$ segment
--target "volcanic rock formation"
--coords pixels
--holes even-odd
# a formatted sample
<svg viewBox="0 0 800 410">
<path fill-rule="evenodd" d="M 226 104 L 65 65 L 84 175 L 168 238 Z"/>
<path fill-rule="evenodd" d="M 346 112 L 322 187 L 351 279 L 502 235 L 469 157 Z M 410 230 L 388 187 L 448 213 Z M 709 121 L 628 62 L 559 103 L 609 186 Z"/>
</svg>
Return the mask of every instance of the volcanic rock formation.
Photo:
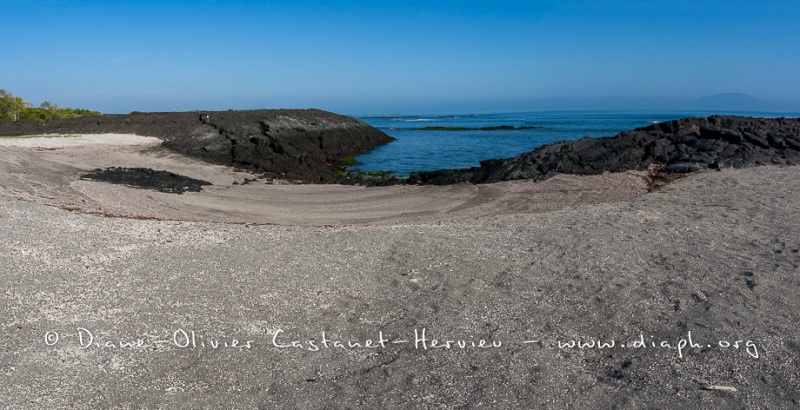
<svg viewBox="0 0 800 410">
<path fill-rule="evenodd" d="M 334 166 L 341 159 L 394 140 L 384 133 L 356 119 L 319 110 L 267 110 L 163 113 L 132 113 L 128 115 L 108 115 L 78 118 L 43 124 L 26 121 L 0 121 L 0 135 L 123 133 L 157 137 L 164 141 L 162 146 L 178 153 L 202 159 L 209 162 L 250 170 L 266 176 L 310 182 L 344 182 Z"/>
<path fill-rule="evenodd" d="M 0 135 L 91 133 L 126 133 L 157 137 L 163 140 L 162 146 L 175 152 L 218 164 L 242 168 L 270 177 L 315 183 L 356 182 L 336 170 L 336 164 L 343 159 L 393 140 L 390 136 L 356 119 L 319 110 L 269 110 L 167 113 L 138 113 L 79 118 L 44 124 L 24 121 L 0 121 Z M 660 165 L 666 173 L 689 173 L 705 168 L 740 167 L 773 164 L 795 165 L 800 162 L 800 118 L 758 118 L 713 116 L 708 118 L 685 118 L 620 133 L 614 137 L 590 138 L 549 144 L 512 158 L 481 161 L 481 166 L 468 169 L 431 171 L 414 174 L 407 182 L 415 184 L 487 183 L 519 179 L 544 180 L 558 173 L 573 174 L 598 174 L 608 171 L 644 170 L 653 164 Z"/>
<path fill-rule="evenodd" d="M 741 167 L 772 164 L 797 165 L 800 161 L 800 119 L 776 118 L 757 118 L 713 116 L 708 118 L 687 118 L 662 123 L 621 133 L 614 137 L 592 138 L 587 137 L 574 141 L 563 141 L 541 147 L 513 158 L 481 161 L 481 166 L 468 169 L 435 171 L 416 174 L 408 181 L 413 183 L 444 185 L 461 182 L 486 183 L 519 179 L 544 180 L 558 173 L 575 174 L 598 174 L 608 171 L 644 170 L 651 164 L 665 165 L 664 172 L 682 173 L 697 171 L 702 168 Z"/>
</svg>

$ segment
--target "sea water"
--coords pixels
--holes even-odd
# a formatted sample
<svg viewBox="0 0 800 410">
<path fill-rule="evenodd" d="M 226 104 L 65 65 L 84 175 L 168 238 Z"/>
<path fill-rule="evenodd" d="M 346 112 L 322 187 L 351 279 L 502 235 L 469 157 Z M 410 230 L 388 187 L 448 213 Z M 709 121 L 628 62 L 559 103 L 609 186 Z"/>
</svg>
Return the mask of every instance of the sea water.
<svg viewBox="0 0 800 410">
<path fill-rule="evenodd" d="M 536 112 L 482 114 L 360 116 L 359 119 L 395 138 L 395 141 L 358 156 L 354 165 L 350 169 L 368 171 L 390 171 L 400 177 L 406 177 L 412 172 L 478 167 L 482 160 L 513 157 L 533 150 L 538 146 L 564 140 L 575 140 L 587 136 L 593 137 L 614 136 L 620 132 L 685 117 L 705 117 L 716 114 L 723 114 L 765 117 L 779 117 L 786 114 L 773 113 L 678 111 L 544 111 Z"/>
</svg>

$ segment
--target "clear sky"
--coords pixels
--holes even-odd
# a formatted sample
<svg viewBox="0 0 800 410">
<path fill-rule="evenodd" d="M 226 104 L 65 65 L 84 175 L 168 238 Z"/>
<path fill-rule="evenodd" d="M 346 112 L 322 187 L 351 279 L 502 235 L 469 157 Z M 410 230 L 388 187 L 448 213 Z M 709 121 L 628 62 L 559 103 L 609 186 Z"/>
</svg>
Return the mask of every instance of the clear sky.
<svg viewBox="0 0 800 410">
<path fill-rule="evenodd" d="M 46 100 L 62 106 L 93 109 L 108 113 L 202 109 L 295 108 L 320 108 L 347 114 L 515 111 L 570 108 L 671 108 L 703 96 L 721 93 L 743 93 L 800 111 L 800 0 L 541 1 L 413 1 L 163 1 L 0 0 L 2 44 L 0 87 L 37 105 Z"/>
</svg>

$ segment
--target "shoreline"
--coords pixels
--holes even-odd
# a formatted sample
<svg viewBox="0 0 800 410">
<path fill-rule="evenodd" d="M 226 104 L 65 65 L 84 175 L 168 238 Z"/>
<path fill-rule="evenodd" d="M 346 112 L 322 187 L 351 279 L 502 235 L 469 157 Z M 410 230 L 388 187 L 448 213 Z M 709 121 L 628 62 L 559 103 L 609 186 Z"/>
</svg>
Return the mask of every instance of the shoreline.
<svg viewBox="0 0 800 410">
<path fill-rule="evenodd" d="M 383 187 L 307 184 L 294 185 L 175 154 L 159 147 L 160 139 L 133 135 L 109 134 L 63 138 L 27 138 L 23 140 L 0 140 L 0 171 L 0 195 L 36 202 L 75 212 L 141 219 L 204 221 L 235 223 L 302 225 L 366 225 L 467 218 L 483 215 L 519 212 L 541 212 L 588 204 L 629 200 L 645 193 L 648 187 L 643 173 L 626 173 L 577 176 L 562 175 L 545 182 L 513 181 L 484 185 L 458 184 L 444 187 L 403 185 Z M 112 167 L 140 167 L 166 171 L 210 182 L 201 192 L 189 192 L 179 195 L 102 182 L 82 180 L 80 176 L 90 170 Z M 25 164 L 37 164 L 34 169 Z"/>
</svg>

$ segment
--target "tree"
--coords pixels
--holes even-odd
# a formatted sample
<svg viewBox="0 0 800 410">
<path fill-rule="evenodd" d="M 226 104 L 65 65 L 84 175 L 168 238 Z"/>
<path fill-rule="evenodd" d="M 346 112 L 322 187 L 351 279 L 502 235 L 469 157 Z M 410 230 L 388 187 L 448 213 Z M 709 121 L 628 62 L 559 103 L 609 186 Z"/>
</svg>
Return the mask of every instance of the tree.
<svg viewBox="0 0 800 410">
<path fill-rule="evenodd" d="M 20 97 L 15 96 L 4 90 L 0 89 L 0 119 L 9 119 L 16 121 L 20 119 L 20 115 L 22 111 L 31 106 Z"/>
<path fill-rule="evenodd" d="M 47 101 L 43 102 L 39 107 L 34 107 L 30 104 L 26 102 L 20 97 L 16 97 L 4 90 L 0 88 L 0 120 L 29 120 L 41 122 L 46 122 L 54 120 L 90 116 L 100 116 L 101 112 L 83 109 L 61 108 Z"/>
<path fill-rule="evenodd" d="M 13 114 L 14 96 L 6 91 L 0 88 L 0 119 L 13 119 Z"/>
<path fill-rule="evenodd" d="M 21 97 L 14 97 L 12 101 L 11 108 L 13 115 L 13 120 L 15 121 L 19 120 L 20 113 L 29 106 Z"/>
</svg>

